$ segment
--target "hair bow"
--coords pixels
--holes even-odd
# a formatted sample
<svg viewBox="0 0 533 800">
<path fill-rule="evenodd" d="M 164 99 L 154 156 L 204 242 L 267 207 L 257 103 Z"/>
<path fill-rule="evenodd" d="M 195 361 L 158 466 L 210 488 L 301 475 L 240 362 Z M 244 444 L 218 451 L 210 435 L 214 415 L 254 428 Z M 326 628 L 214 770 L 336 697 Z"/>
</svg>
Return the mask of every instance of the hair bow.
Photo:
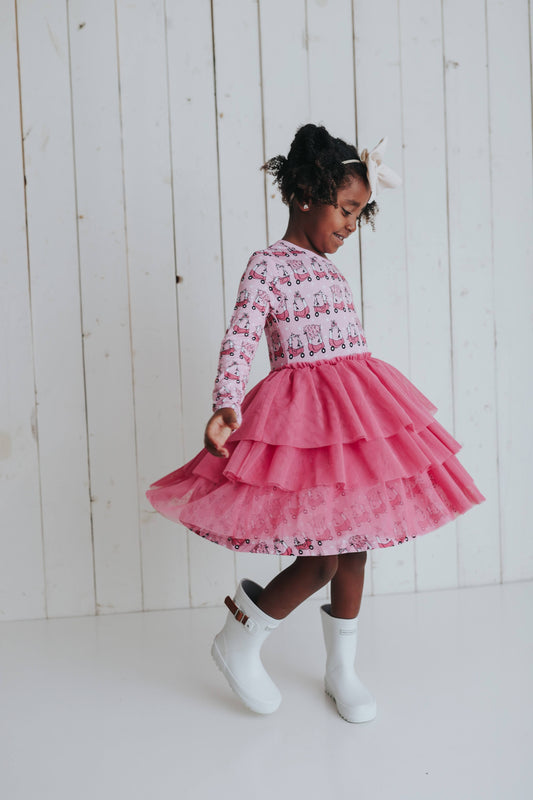
<svg viewBox="0 0 533 800">
<path fill-rule="evenodd" d="M 402 184 L 402 179 L 389 167 L 383 163 L 383 154 L 387 145 L 388 137 L 383 137 L 377 145 L 369 152 L 366 148 L 361 151 L 361 159 L 349 159 L 342 162 L 344 164 L 360 162 L 365 164 L 367 168 L 367 173 L 371 191 L 371 195 L 368 204 L 374 201 L 383 188 L 396 188 Z"/>
</svg>

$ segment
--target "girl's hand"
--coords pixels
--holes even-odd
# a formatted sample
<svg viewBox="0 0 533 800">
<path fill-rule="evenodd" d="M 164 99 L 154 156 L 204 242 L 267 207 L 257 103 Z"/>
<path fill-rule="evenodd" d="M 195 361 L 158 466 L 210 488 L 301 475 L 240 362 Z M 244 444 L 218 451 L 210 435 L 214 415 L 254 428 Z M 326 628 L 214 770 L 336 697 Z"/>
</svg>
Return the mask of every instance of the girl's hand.
<svg viewBox="0 0 533 800">
<path fill-rule="evenodd" d="M 211 417 L 206 426 L 204 437 L 204 445 L 208 452 L 217 457 L 229 457 L 229 452 L 224 445 L 231 432 L 239 427 L 236 414 L 233 408 L 219 408 Z"/>
</svg>

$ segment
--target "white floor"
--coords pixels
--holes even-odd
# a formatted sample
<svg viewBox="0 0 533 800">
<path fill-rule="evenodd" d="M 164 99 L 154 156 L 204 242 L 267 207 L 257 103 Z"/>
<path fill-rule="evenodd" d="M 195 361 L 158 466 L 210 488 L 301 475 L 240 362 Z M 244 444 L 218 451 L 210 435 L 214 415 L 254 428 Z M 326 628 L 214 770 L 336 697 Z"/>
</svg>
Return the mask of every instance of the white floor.
<svg viewBox="0 0 533 800">
<path fill-rule="evenodd" d="M 365 596 L 361 612 L 357 670 L 377 698 L 378 717 L 372 722 L 352 726 L 341 719 L 321 687 L 324 653 L 317 601 L 311 600 L 295 611 L 268 640 L 263 651 L 263 661 L 284 695 L 281 707 L 273 716 L 258 716 L 242 707 L 209 657 L 211 639 L 226 618 L 224 609 L 201 609 L 0 624 L 0 797 L 4 800 L 157 800 L 161 799 L 198 800 L 237 798 L 404 800 L 527 800 L 533 796 L 533 582 L 408 595 Z"/>
</svg>

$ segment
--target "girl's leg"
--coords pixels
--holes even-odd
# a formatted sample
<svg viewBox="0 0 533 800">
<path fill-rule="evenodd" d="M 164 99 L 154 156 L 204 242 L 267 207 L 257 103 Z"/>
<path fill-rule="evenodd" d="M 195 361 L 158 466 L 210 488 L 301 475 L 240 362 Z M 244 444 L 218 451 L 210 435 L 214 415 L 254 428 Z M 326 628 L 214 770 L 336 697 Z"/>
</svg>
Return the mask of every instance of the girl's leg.
<svg viewBox="0 0 533 800">
<path fill-rule="evenodd" d="M 364 573 L 367 556 L 367 551 L 338 555 L 338 567 L 331 581 L 331 616 L 336 618 L 353 619 L 359 614 L 364 582 Z"/>
<path fill-rule="evenodd" d="M 264 588 L 256 602 L 257 606 L 268 615 L 277 619 L 283 619 L 301 603 L 331 580 L 335 574 L 340 560 L 338 556 L 305 556 L 297 557 L 293 563 L 279 574 Z"/>
</svg>

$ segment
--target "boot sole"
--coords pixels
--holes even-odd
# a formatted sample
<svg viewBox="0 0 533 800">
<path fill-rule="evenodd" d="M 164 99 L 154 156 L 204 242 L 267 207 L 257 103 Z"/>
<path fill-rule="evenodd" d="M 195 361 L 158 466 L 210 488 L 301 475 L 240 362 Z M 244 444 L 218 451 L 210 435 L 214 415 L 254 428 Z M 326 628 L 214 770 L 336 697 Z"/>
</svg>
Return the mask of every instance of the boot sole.
<svg viewBox="0 0 533 800">
<path fill-rule="evenodd" d="M 265 703 L 251 697 L 243 691 L 238 682 L 224 660 L 217 645 L 215 637 L 211 649 L 211 655 L 217 667 L 224 676 L 233 691 L 249 710 L 261 714 L 269 714 L 275 712 L 278 708 L 281 702 L 271 703 Z"/>
<path fill-rule="evenodd" d="M 377 715 L 376 705 L 361 707 L 361 711 L 351 714 L 347 709 L 337 702 L 336 697 L 325 683 L 325 692 L 335 703 L 338 713 L 343 719 L 349 723 L 360 723 L 372 721 Z"/>
</svg>

